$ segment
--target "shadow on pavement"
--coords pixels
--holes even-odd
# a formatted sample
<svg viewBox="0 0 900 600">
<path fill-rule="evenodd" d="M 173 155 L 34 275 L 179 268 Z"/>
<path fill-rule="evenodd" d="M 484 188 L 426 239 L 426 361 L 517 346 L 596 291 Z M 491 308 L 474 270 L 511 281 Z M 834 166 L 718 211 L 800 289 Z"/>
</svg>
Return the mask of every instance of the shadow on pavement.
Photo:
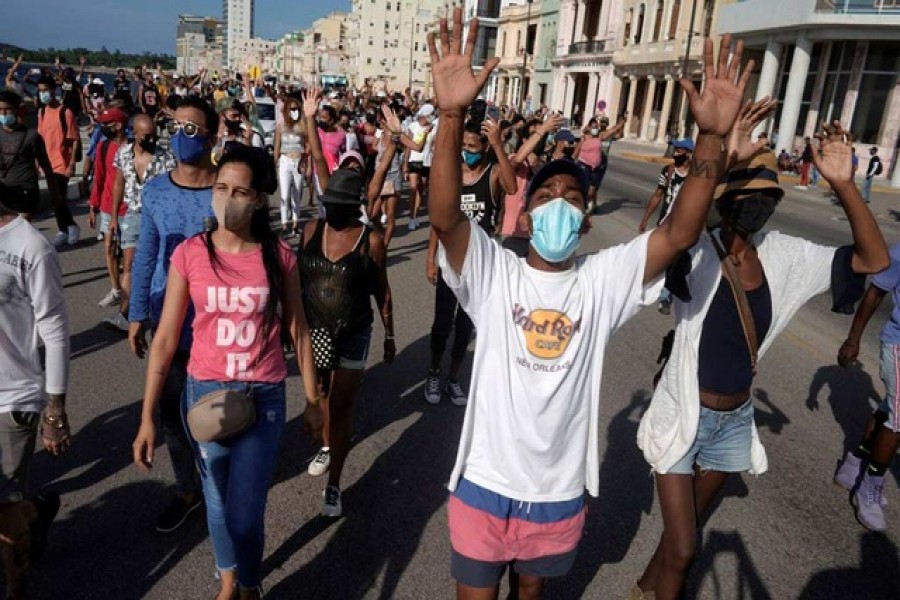
<svg viewBox="0 0 900 600">
<path fill-rule="evenodd" d="M 835 422 L 842 428 L 844 435 L 843 449 L 834 448 L 835 459 L 841 459 L 846 452 L 856 447 L 862 440 L 866 423 L 872 412 L 873 406 L 881 402 L 881 396 L 874 386 L 871 376 L 861 367 L 843 368 L 837 365 L 830 365 L 819 368 L 810 384 L 806 405 L 812 412 L 820 409 L 819 396 L 826 385 L 829 389 L 828 403 L 831 407 Z M 900 486 L 900 463 L 894 459 L 891 466 L 891 471 Z"/>
<path fill-rule="evenodd" d="M 710 597 L 740 600 L 768 600 L 773 597 L 768 591 L 740 535 L 735 531 L 727 532 L 712 529 L 700 550 L 697 559 L 693 565 L 686 586 L 684 598 L 699 598 L 700 587 L 706 577 L 711 577 L 713 590 Z M 714 569 L 714 563 L 717 557 L 724 554 L 732 555 L 737 562 L 737 578 L 733 585 L 723 579 L 722 575 Z"/>
<path fill-rule="evenodd" d="M 868 600 L 896 600 L 900 586 L 900 552 L 895 544 L 883 534 L 867 532 L 860 535 L 860 563 L 858 567 L 824 570 L 817 573 L 810 578 L 800 595 L 798 600 L 842 600 L 852 598 L 864 598 Z"/>
<path fill-rule="evenodd" d="M 126 334 L 118 330 L 114 330 L 107 326 L 99 322 L 92 327 L 70 336 L 70 359 L 75 360 L 104 349 L 120 342 L 127 338 Z"/>
<path fill-rule="evenodd" d="M 640 417 L 650 400 L 650 393 L 641 389 L 633 395 L 630 404 L 611 419 L 607 431 L 606 450 L 599 470 L 600 496 L 596 498 L 587 497 L 588 510 L 583 536 L 572 572 L 566 577 L 548 580 L 546 591 L 546 598 L 582 598 L 603 565 L 621 562 L 626 555 L 639 528 L 643 515 L 650 513 L 654 498 L 654 486 L 649 467 L 635 441 Z"/>
<path fill-rule="evenodd" d="M 189 553 L 207 537 L 205 517 L 191 519 L 174 535 L 167 536 L 154 533 L 146 522 L 147 498 L 161 497 L 164 486 L 157 482 L 146 480 L 114 488 L 93 501 L 70 512 L 65 519 L 56 521 L 50 531 L 48 547 L 32 584 L 33 598 L 52 600 L 61 598 L 134 600 L 150 597 L 152 588 Z M 213 589 L 213 566 L 210 562 L 209 579 Z M 73 568 L 72 553 L 77 554 L 78 568 Z"/>
<path fill-rule="evenodd" d="M 365 597 L 380 586 L 379 598 L 392 598 L 402 575 L 418 549 L 425 527 L 447 499 L 446 482 L 452 467 L 464 411 L 446 401 L 437 406 L 427 406 L 419 393 L 429 354 L 428 336 L 424 336 L 405 348 L 391 367 L 380 362 L 366 372 L 356 410 L 355 445 L 396 421 L 415 418 L 393 445 L 383 451 L 358 481 L 343 491 L 344 517 L 336 522 L 318 516 L 306 523 L 264 561 L 263 572 L 267 574 L 278 568 L 326 529 L 337 528 L 328 542 L 309 562 L 268 591 L 267 598 L 290 599 L 301 597 L 353 599 Z M 277 477 L 283 479 L 295 476 L 294 468 L 306 463 L 290 457 L 289 451 L 283 455 L 282 465 L 291 464 L 291 471 L 280 470 Z"/>
<path fill-rule="evenodd" d="M 625 207 L 632 208 L 632 207 L 637 208 L 641 206 L 639 202 L 626 198 L 611 198 L 604 201 L 597 206 L 592 214 L 595 216 L 601 216 L 613 213 Z"/>
<path fill-rule="evenodd" d="M 777 435 L 781 433 L 785 425 L 789 424 L 790 420 L 785 413 L 778 408 L 771 400 L 767 391 L 762 388 L 756 388 L 753 393 L 754 401 L 754 422 L 758 428 L 768 428 L 772 433 Z"/>
</svg>

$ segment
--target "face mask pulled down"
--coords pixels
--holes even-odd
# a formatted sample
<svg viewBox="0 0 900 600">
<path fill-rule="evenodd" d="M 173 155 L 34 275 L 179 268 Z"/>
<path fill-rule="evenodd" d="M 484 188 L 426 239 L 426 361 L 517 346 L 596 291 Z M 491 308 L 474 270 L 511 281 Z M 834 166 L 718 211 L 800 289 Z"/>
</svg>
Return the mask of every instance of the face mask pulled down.
<svg viewBox="0 0 900 600">
<path fill-rule="evenodd" d="M 248 225 L 255 209 L 255 203 L 239 200 L 232 198 L 224 198 L 218 199 L 214 198 L 212 202 L 212 206 L 218 225 L 229 231 L 234 232 L 239 231 Z"/>
<path fill-rule="evenodd" d="M 584 217 L 581 211 L 563 198 L 555 198 L 549 202 L 531 211 L 532 231 L 530 243 L 540 257 L 551 263 L 561 263 L 573 255 L 580 243 L 580 233 Z"/>
</svg>

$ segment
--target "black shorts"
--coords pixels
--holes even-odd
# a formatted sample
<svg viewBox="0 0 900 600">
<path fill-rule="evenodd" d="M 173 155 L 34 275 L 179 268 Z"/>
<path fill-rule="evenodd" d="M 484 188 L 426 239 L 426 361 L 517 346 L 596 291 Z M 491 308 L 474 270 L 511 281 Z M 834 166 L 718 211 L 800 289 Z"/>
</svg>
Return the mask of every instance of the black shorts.
<svg viewBox="0 0 900 600">
<path fill-rule="evenodd" d="M 423 177 L 428 177 L 430 173 L 430 167 L 425 165 L 421 162 L 409 162 L 408 167 L 409 173 L 413 174 L 417 174 Z"/>
</svg>

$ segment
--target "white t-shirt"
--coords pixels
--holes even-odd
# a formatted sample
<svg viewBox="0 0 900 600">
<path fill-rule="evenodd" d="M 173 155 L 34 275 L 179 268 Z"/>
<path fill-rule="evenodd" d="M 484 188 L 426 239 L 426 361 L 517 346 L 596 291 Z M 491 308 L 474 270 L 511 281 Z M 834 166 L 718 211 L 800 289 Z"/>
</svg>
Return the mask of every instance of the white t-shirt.
<svg viewBox="0 0 900 600">
<path fill-rule="evenodd" d="M 599 494 L 599 406 L 604 352 L 611 335 L 643 306 L 655 302 L 663 279 L 644 287 L 643 281 L 649 232 L 625 244 L 577 258 L 574 268 L 561 274 L 536 270 L 489 238 L 478 226 L 471 226 L 469 246 L 461 275 L 456 275 L 448 263 L 442 246 L 438 253 L 443 276 L 478 329 L 470 391 L 457 459 L 448 487 L 454 490 L 461 476 L 480 486 L 513 499 L 532 502 L 566 501 L 582 496 L 585 486 L 594 497 Z"/>
<path fill-rule="evenodd" d="M 44 386 L 49 394 L 62 394 L 66 392 L 69 361 L 69 330 L 62 276 L 57 254 L 46 238 L 24 219 L 20 217 L 0 228 L 0 341 L 0 380 L 0 412 L 42 410 L 45 402 Z M 39 338 L 46 350 L 46 387 L 38 347 Z"/>
<path fill-rule="evenodd" d="M 409 162 L 421 162 L 426 166 L 430 166 L 433 152 L 433 142 L 435 129 L 430 133 L 426 135 L 426 127 L 421 125 L 418 120 L 414 120 L 408 127 L 408 134 L 417 145 L 424 140 L 425 143 L 421 152 L 410 151 L 409 158 Z"/>
</svg>

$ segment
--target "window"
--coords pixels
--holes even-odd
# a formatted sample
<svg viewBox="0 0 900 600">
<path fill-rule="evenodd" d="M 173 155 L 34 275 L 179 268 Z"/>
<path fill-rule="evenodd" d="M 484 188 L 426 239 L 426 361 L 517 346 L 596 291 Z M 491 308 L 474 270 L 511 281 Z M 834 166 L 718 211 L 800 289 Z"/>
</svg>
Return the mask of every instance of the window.
<svg viewBox="0 0 900 600">
<path fill-rule="evenodd" d="M 368 44 L 369 46 L 373 46 L 373 39 L 370 35 L 368 39 Z"/>
<path fill-rule="evenodd" d="M 372 58 L 370 57 L 368 58 L 367 59 L 367 64 L 371 65 L 372 63 Z"/>
<path fill-rule="evenodd" d="M 391 11 L 391 4 L 389 1 L 386 6 L 386 10 L 389 11 Z"/>
<path fill-rule="evenodd" d="M 682 0 L 673 0 L 672 9 L 668 33 L 668 39 L 675 39 L 677 35 L 678 23 L 680 16 L 681 6 Z"/>
<path fill-rule="evenodd" d="M 632 21 L 634 17 L 634 9 L 632 8 L 627 11 L 624 28 L 623 29 L 624 33 L 623 46 L 627 46 L 631 39 L 631 27 Z"/>
<path fill-rule="evenodd" d="M 534 54 L 534 50 L 537 31 L 537 25 L 529 25 L 527 29 L 526 36 L 526 41 L 525 50 L 527 54 Z"/>
<path fill-rule="evenodd" d="M 501 56 L 506 56 L 506 51 L 507 33 L 508 32 L 504 31 L 502 36 L 501 49 Z"/>
<path fill-rule="evenodd" d="M 660 37 L 662 33 L 662 25 L 664 8 L 663 3 L 661 0 L 657 2 L 657 5 L 652 39 L 654 42 L 659 41 Z"/>
<path fill-rule="evenodd" d="M 640 44 L 641 42 L 644 24 L 645 9 L 645 5 L 643 3 L 639 9 L 637 21 L 635 29 L 635 36 L 634 38 L 635 44 Z"/>
<path fill-rule="evenodd" d="M 415 42 L 414 46 L 414 50 L 417 51 L 419 51 L 419 42 Z"/>
<path fill-rule="evenodd" d="M 515 48 L 516 52 L 517 55 L 521 53 L 522 52 L 521 35 L 521 30 L 520 30 L 516 32 L 516 44 Z"/>
<path fill-rule="evenodd" d="M 858 138 L 860 142 L 868 144 L 877 144 L 888 119 L 888 103 L 889 97 L 897 82 L 899 61 L 895 43 L 887 42 L 870 42 L 862 75 L 857 103 L 855 107 L 851 130 Z"/>
</svg>

